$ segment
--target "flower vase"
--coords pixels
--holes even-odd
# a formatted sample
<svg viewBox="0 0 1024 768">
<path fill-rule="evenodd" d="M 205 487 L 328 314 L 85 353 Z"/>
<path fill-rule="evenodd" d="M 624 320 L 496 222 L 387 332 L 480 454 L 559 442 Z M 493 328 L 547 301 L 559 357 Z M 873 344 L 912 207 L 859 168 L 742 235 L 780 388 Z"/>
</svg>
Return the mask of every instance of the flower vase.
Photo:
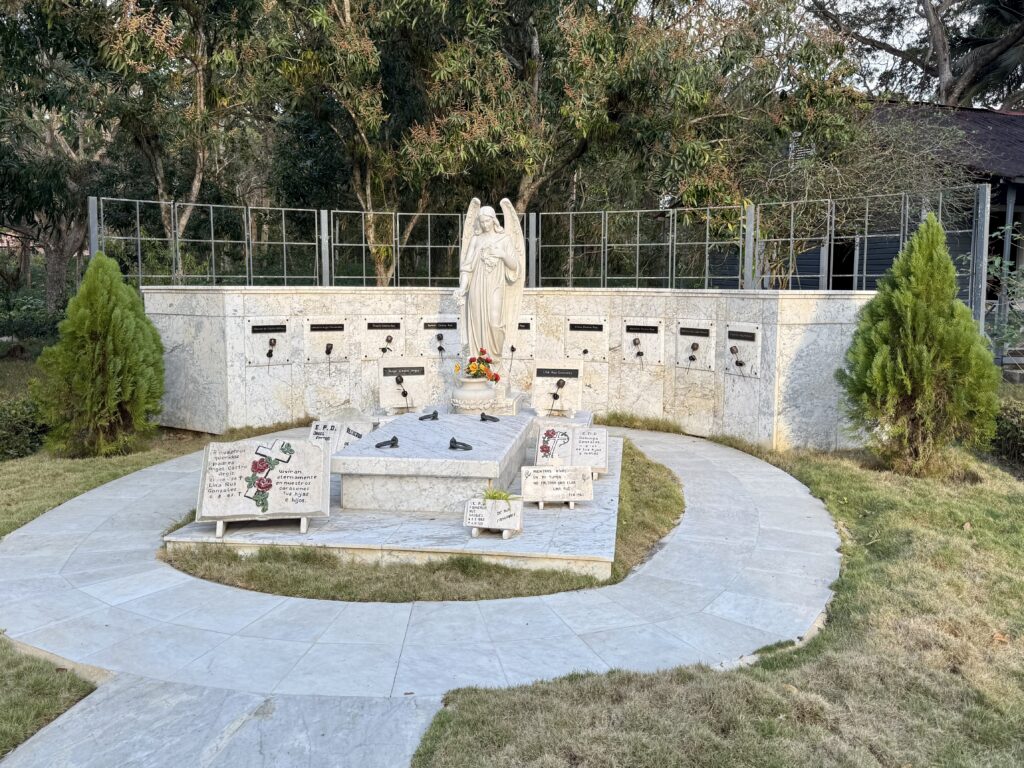
<svg viewBox="0 0 1024 768">
<path fill-rule="evenodd" d="M 453 390 L 452 401 L 453 405 L 460 411 L 482 411 L 495 400 L 494 383 L 483 377 L 479 378 L 460 376 L 458 386 Z"/>
</svg>

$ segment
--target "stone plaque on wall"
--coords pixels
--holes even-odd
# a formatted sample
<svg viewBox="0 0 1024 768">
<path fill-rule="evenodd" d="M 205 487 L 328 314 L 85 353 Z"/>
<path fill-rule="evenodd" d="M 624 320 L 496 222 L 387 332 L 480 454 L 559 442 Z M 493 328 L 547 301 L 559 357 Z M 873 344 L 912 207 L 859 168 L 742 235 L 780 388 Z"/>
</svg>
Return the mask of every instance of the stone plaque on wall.
<svg viewBox="0 0 1024 768">
<path fill-rule="evenodd" d="M 507 337 L 503 352 L 502 362 L 511 360 L 513 366 L 520 361 L 534 360 L 535 356 L 536 320 L 534 315 L 520 315 L 513 345 Z M 510 348 L 516 346 L 515 352 Z"/>
<path fill-rule="evenodd" d="M 459 356 L 462 344 L 458 324 L 458 315 L 423 315 L 410 318 L 409 326 L 406 330 L 406 355 L 416 357 L 452 358 Z"/>
<path fill-rule="evenodd" d="M 257 317 L 247 318 L 245 322 L 245 349 L 247 366 L 264 366 L 286 364 L 290 363 L 293 355 L 293 335 L 288 318 L 279 316 L 272 317 Z"/>
<path fill-rule="evenodd" d="M 359 319 L 357 329 L 353 331 L 358 337 L 359 350 L 362 358 L 367 360 L 399 358 L 403 356 L 406 347 L 404 318 L 399 315 L 368 315 Z"/>
<path fill-rule="evenodd" d="M 759 378 L 760 374 L 761 340 L 762 330 L 760 324 L 746 323 L 726 323 L 726 338 L 725 342 L 726 352 L 724 357 L 725 373 L 739 377 L 752 378 Z"/>
<path fill-rule="evenodd" d="M 676 351 L 675 366 L 696 371 L 713 371 L 715 367 L 715 323 L 711 321 L 693 320 L 679 320 L 676 325 Z"/>
<path fill-rule="evenodd" d="M 438 390 L 442 385 L 438 369 L 439 362 L 437 358 L 411 357 L 397 357 L 393 359 L 382 359 L 378 362 L 379 376 L 379 403 L 383 408 L 407 412 L 438 403 Z"/>
<path fill-rule="evenodd" d="M 607 361 L 609 345 L 609 327 L 608 318 L 604 316 L 569 316 L 564 327 L 564 351 L 566 359 L 585 361 L 593 361 L 602 362 Z"/>
<path fill-rule="evenodd" d="M 304 318 L 303 323 L 304 347 L 304 355 L 306 363 L 325 363 L 329 364 L 348 360 L 350 351 L 348 347 L 350 335 L 350 324 L 347 318 L 336 316 L 313 316 Z"/>
<path fill-rule="evenodd" d="M 623 318 L 622 339 L 622 356 L 623 362 L 628 363 L 642 367 L 646 365 L 659 365 L 663 363 L 663 339 L 664 321 L 659 318 L 633 318 Z"/>
<path fill-rule="evenodd" d="M 541 508 L 547 503 L 568 503 L 572 509 L 576 501 L 593 500 L 593 483 L 591 471 L 585 467 L 561 466 L 524 466 L 521 470 L 521 493 L 524 501 L 538 503 Z"/>
<path fill-rule="evenodd" d="M 208 444 L 205 455 L 196 514 L 197 522 L 218 522 L 217 536 L 223 535 L 223 524 L 228 521 L 286 519 L 299 518 L 304 532 L 308 518 L 329 516 L 329 453 L 322 444 L 299 439 L 253 440 Z"/>
<path fill-rule="evenodd" d="M 571 416 L 582 407 L 582 388 L 580 368 L 563 365 L 548 365 L 539 362 L 535 369 L 531 391 L 531 406 L 542 416 Z"/>
</svg>

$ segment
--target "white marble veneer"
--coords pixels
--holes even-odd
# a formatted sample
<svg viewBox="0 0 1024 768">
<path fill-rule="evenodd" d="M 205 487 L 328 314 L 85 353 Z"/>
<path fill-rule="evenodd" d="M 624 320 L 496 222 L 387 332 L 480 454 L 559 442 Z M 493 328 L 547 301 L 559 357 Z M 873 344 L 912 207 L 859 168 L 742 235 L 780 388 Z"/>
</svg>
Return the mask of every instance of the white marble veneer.
<svg viewBox="0 0 1024 768">
<path fill-rule="evenodd" d="M 526 290 L 521 314 L 532 325 L 505 377 L 517 391 L 529 392 L 536 357 L 580 368 L 583 408 L 598 413 L 615 410 L 672 418 L 693 434 L 734 436 L 773 447 L 806 446 L 831 449 L 852 443 L 840 410 L 840 391 L 833 378 L 850 340 L 859 308 L 874 294 L 866 292 L 542 288 Z M 456 308 L 449 288 L 200 287 L 153 287 L 143 288 L 146 310 L 164 340 L 166 380 L 162 425 L 217 432 L 244 426 L 261 426 L 295 419 L 328 417 L 346 408 L 369 412 L 378 405 L 378 338 L 368 336 L 366 318 L 399 318 L 403 327 L 387 356 L 421 356 L 424 350 L 415 333 L 423 317 L 455 314 Z M 680 324 L 715 322 L 713 370 L 692 367 L 681 355 L 688 349 L 675 338 Z M 663 338 L 646 340 L 663 354 L 661 364 L 623 354 L 625 321 L 640 318 L 652 326 L 660 319 Z M 337 343 L 349 353 L 335 362 L 325 362 L 308 347 L 307 319 L 346 321 Z M 736 369 L 727 327 L 738 323 L 760 326 L 760 358 L 748 368 Z M 587 355 L 573 357 L 575 340 L 567 329 L 571 321 L 596 318 L 606 325 L 602 332 L 586 339 Z M 265 356 L 266 338 L 253 336 L 252 325 L 287 325 L 272 359 Z M 448 376 L 454 360 L 439 360 Z M 597 338 L 607 349 L 590 349 Z"/>
<path fill-rule="evenodd" d="M 331 471 L 342 476 L 341 506 L 346 509 L 388 509 L 431 512 L 460 512 L 467 498 L 479 495 L 488 484 L 508 489 L 518 475 L 534 414 L 524 413 L 516 416 L 502 416 L 498 422 L 484 422 L 477 416 L 441 413 L 436 421 L 420 421 L 420 414 L 405 414 L 392 420 L 360 441 L 347 447 L 332 458 Z M 392 437 L 398 437 L 398 448 L 375 448 L 376 444 Z M 469 451 L 451 450 L 448 445 L 452 438 L 471 446 Z"/>
</svg>

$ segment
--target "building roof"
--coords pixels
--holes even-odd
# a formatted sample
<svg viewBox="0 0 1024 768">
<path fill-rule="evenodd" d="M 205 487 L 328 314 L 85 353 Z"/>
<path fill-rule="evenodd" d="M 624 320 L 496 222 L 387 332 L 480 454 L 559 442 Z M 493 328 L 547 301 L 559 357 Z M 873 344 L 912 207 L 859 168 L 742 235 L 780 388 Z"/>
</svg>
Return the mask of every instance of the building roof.
<svg viewBox="0 0 1024 768">
<path fill-rule="evenodd" d="M 893 110 L 925 111 L 939 122 L 954 126 L 964 133 L 964 155 L 961 159 L 968 167 L 981 174 L 1024 181 L 1024 112 L 1004 111 L 981 108 L 953 108 L 940 105 L 923 103 L 903 104 L 885 102 L 880 105 L 883 115 Z"/>
</svg>

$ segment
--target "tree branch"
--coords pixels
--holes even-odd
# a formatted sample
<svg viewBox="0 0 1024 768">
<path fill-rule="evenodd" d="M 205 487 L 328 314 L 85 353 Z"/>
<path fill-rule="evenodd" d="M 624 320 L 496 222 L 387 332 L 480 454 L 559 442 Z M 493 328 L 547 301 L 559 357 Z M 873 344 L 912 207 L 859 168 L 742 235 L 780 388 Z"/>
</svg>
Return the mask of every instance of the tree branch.
<svg viewBox="0 0 1024 768">
<path fill-rule="evenodd" d="M 842 16 L 830 9 L 827 3 L 820 0 L 811 0 L 810 5 L 812 13 L 824 21 L 836 31 L 874 49 L 887 53 L 899 59 L 917 67 L 930 76 L 938 76 L 935 66 L 925 59 L 918 57 L 883 40 L 869 36 L 859 31 L 845 21 Z"/>
</svg>

